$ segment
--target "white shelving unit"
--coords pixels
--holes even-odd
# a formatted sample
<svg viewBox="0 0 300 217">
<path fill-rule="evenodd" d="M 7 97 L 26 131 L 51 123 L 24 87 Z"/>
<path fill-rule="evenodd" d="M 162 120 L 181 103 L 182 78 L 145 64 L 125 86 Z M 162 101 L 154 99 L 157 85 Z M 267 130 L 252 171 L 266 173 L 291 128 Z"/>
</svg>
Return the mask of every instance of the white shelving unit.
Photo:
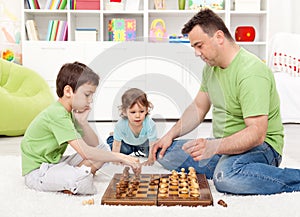
<svg viewBox="0 0 300 217">
<path fill-rule="evenodd" d="M 197 11 L 188 10 L 188 0 L 186 4 L 186 10 L 178 10 L 177 0 L 166 0 L 166 10 L 155 10 L 153 0 L 140 0 L 139 10 L 120 10 L 116 11 L 110 10 L 105 10 L 105 0 L 100 1 L 100 10 L 71 10 L 68 2 L 66 10 L 47 10 L 41 9 L 37 10 L 28 9 L 26 0 L 21 0 L 23 6 L 22 13 L 22 39 L 23 65 L 32 68 L 41 74 L 48 82 L 55 93 L 55 79 L 61 65 L 67 62 L 80 61 L 90 66 L 101 59 L 105 59 L 105 64 L 115 64 L 105 76 L 101 75 L 103 66 L 93 69 L 99 72 L 102 80 L 97 98 L 94 103 L 94 113 L 91 118 L 97 120 L 110 120 L 116 118 L 118 99 L 115 99 L 119 92 L 127 88 L 131 80 L 135 81 L 137 86 L 146 90 L 149 89 L 149 96 L 155 107 L 153 115 L 163 118 L 179 118 L 182 111 L 182 107 L 186 107 L 197 92 L 201 78 L 201 69 L 204 64 L 199 58 L 194 57 L 194 53 L 188 44 L 154 43 L 147 44 L 151 24 L 154 19 L 160 18 L 165 21 L 168 35 L 175 34 L 180 35 L 183 26 Z M 261 0 L 261 10 L 256 12 L 250 11 L 235 11 L 234 0 L 225 0 L 225 9 L 216 11 L 222 18 L 234 37 L 236 26 L 252 25 L 256 31 L 256 37 L 254 42 L 239 42 L 239 44 L 257 55 L 263 60 L 267 60 L 268 20 L 268 0 Z M 136 18 L 137 38 L 136 42 L 127 42 L 121 43 L 108 41 L 108 21 L 113 18 Z M 188 93 L 188 97 L 180 105 L 176 104 L 176 100 L 163 94 L 155 94 L 155 90 L 151 91 L 151 78 L 160 73 L 162 80 L 167 77 L 179 83 Z M 68 41 L 46 41 L 48 23 L 52 18 L 68 21 Z M 94 28 L 98 29 L 98 38 L 96 42 L 83 42 L 75 41 L 75 28 Z M 26 34 L 25 21 L 32 18 L 36 21 L 41 41 L 29 41 Z M 145 50 L 141 58 L 134 55 L 129 59 L 119 57 L 128 55 L 134 47 Z M 169 52 L 170 58 L 165 54 L 154 53 L 157 57 L 146 56 L 157 48 L 161 48 L 165 52 Z M 181 65 L 176 63 L 176 56 L 181 56 Z M 42 9 L 45 4 L 47 0 L 39 0 Z M 196 68 L 197 72 L 189 73 Z M 165 106 L 160 106 L 163 101 Z"/>
</svg>

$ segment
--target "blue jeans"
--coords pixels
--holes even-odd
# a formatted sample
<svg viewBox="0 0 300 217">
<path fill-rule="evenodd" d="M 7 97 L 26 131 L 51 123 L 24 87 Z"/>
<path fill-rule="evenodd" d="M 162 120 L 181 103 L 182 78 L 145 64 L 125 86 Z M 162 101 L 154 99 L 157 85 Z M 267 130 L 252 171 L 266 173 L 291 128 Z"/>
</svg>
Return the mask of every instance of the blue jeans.
<svg viewBox="0 0 300 217">
<path fill-rule="evenodd" d="M 166 152 L 163 158 L 159 159 L 158 152 L 157 156 L 158 162 L 166 168 L 166 169 L 179 171 L 182 167 L 186 169 L 190 166 L 194 167 L 198 173 L 201 173 L 206 175 L 208 179 L 213 179 L 216 189 L 220 192 L 235 194 L 249 195 L 258 194 L 270 194 L 286 192 L 300 191 L 300 169 L 278 168 L 281 161 L 281 156 L 268 144 L 264 142 L 264 143 L 242 154 L 234 155 L 215 155 L 209 159 L 199 161 L 195 161 L 187 154 L 182 150 L 182 146 L 189 140 L 175 140 Z"/>
<path fill-rule="evenodd" d="M 149 156 L 149 140 L 148 140 L 144 143 L 140 145 L 134 146 L 136 145 L 130 145 L 126 143 L 122 140 L 121 142 L 121 146 L 120 153 L 122 153 L 128 155 L 132 153 L 135 153 L 136 156 L 140 156 L 147 157 Z M 112 149 L 114 139 L 113 136 L 109 136 L 107 139 L 107 143 L 110 147 Z M 144 154 L 140 154 L 141 151 Z"/>
</svg>

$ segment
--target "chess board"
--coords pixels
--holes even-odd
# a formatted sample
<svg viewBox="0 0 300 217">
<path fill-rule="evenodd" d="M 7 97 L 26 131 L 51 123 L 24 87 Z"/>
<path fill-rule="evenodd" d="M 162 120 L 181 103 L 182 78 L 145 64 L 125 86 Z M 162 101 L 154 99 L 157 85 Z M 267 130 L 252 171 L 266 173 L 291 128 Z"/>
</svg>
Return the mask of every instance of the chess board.
<svg viewBox="0 0 300 217">
<path fill-rule="evenodd" d="M 121 193 L 117 195 L 118 187 L 117 186 L 122 178 L 123 174 L 115 174 L 107 188 L 101 200 L 101 204 L 114 205 L 130 205 L 135 206 L 139 205 L 160 206 L 174 206 L 178 205 L 185 206 L 206 206 L 213 205 L 213 200 L 211 192 L 205 175 L 201 174 L 197 174 L 197 181 L 199 188 L 197 188 L 198 193 L 192 196 L 193 190 L 189 189 L 185 193 L 181 193 L 182 186 L 178 185 L 172 185 L 169 180 L 170 174 L 141 174 L 139 178 L 139 183 L 136 189 L 134 189 L 130 194 L 128 188 Z M 162 185 L 164 185 L 164 189 L 167 189 L 161 194 Z M 129 175 L 129 179 L 133 180 L 134 175 Z"/>
<path fill-rule="evenodd" d="M 155 174 L 152 175 L 148 174 L 141 174 L 140 177 L 140 182 L 137 190 L 135 190 L 133 196 L 128 196 L 128 190 L 125 191 L 127 192 L 122 193 L 120 197 L 116 197 L 116 184 L 120 181 L 122 174 L 115 174 L 112 179 L 103 196 L 100 204 L 115 205 L 149 205 L 149 206 L 153 205 L 157 205 L 158 184 L 154 185 L 150 185 L 150 180 L 152 176 L 157 180 L 159 180 L 160 176 L 161 175 Z M 133 178 L 133 175 L 130 175 L 129 178 Z"/>
<path fill-rule="evenodd" d="M 191 188 L 190 188 L 188 193 L 184 194 L 180 192 L 180 186 L 175 186 L 168 183 L 168 191 L 167 195 L 160 196 L 160 193 L 158 193 L 157 204 L 159 206 L 163 205 L 166 206 L 174 206 L 178 205 L 185 206 L 208 206 L 213 205 L 213 198 L 205 175 L 203 174 L 197 174 L 197 179 L 199 186 L 199 196 L 191 196 Z M 163 177 L 167 177 L 170 175 L 163 175 Z"/>
</svg>

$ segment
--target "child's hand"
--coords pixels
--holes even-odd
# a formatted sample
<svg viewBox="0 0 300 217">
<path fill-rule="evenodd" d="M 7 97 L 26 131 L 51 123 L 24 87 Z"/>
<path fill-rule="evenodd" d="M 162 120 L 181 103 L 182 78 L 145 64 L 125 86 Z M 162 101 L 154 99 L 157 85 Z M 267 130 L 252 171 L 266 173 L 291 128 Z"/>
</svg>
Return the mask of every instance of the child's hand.
<svg viewBox="0 0 300 217">
<path fill-rule="evenodd" d="M 77 110 L 74 110 L 73 113 L 74 116 L 77 121 L 80 125 L 85 125 L 83 124 L 87 123 L 87 119 L 90 111 L 92 109 L 88 108 L 86 109 L 81 111 Z"/>
<path fill-rule="evenodd" d="M 139 174 L 141 173 L 141 169 L 142 165 L 139 161 L 139 159 L 132 156 L 122 154 L 122 161 L 120 162 L 121 164 L 130 166 L 135 174 Z"/>
<path fill-rule="evenodd" d="M 146 160 L 148 161 L 143 162 L 142 165 L 145 166 L 152 166 L 154 163 L 154 158 L 149 156 L 150 157 Z"/>
</svg>

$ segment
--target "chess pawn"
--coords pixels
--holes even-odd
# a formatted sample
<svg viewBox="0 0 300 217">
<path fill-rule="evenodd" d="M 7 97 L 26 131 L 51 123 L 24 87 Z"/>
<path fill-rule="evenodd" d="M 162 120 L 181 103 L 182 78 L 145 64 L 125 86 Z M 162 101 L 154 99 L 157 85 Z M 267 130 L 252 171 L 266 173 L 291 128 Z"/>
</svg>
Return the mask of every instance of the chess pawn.
<svg viewBox="0 0 300 217">
<path fill-rule="evenodd" d="M 155 178 L 154 179 L 154 175 L 153 174 L 150 178 L 150 183 L 149 183 L 151 186 L 156 185 L 157 182 Z"/>
<path fill-rule="evenodd" d="M 188 187 L 188 183 L 186 182 L 182 182 L 181 184 L 180 182 L 180 187 L 186 187 L 187 188 Z"/>
<path fill-rule="evenodd" d="M 197 175 L 194 173 L 189 173 L 188 176 L 190 178 L 197 178 Z"/>
<path fill-rule="evenodd" d="M 180 175 L 180 179 L 186 179 L 186 174 L 185 173 L 181 173 Z"/>
<path fill-rule="evenodd" d="M 135 185 L 133 186 L 138 186 L 140 182 L 137 180 L 132 180 L 131 184 Z"/>
<path fill-rule="evenodd" d="M 170 181 L 171 185 L 176 186 L 178 185 L 178 180 L 176 179 L 174 179 Z"/>
<path fill-rule="evenodd" d="M 170 176 L 177 177 L 178 177 L 178 173 L 174 170 L 172 170 L 172 175 Z"/>
<path fill-rule="evenodd" d="M 121 190 L 120 185 L 118 182 L 116 185 L 116 197 L 117 199 L 121 198 L 122 191 Z"/>
<path fill-rule="evenodd" d="M 187 169 L 191 172 L 195 172 L 195 168 L 194 167 L 190 167 Z"/>
<path fill-rule="evenodd" d="M 187 187 L 182 187 L 184 188 L 180 189 L 180 193 L 183 194 L 188 194 L 189 191 Z"/>
<path fill-rule="evenodd" d="M 193 181 L 191 182 L 190 183 L 191 188 L 195 189 L 199 189 L 199 184 L 196 182 Z"/>
<path fill-rule="evenodd" d="M 190 193 L 191 197 L 199 197 L 200 195 L 199 191 L 196 189 L 192 189 Z"/>
</svg>

